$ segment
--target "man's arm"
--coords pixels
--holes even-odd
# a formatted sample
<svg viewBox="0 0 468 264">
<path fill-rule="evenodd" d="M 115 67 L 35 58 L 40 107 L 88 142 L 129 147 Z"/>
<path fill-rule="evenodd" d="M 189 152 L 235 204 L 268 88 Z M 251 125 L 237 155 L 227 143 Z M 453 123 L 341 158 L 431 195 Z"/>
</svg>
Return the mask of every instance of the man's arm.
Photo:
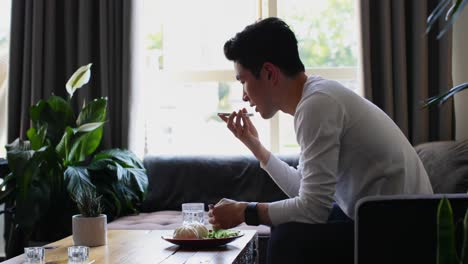
<svg viewBox="0 0 468 264">
<path fill-rule="evenodd" d="M 317 93 L 303 101 L 296 111 L 295 118 L 295 124 L 298 142 L 301 147 L 301 172 L 302 176 L 298 195 L 289 199 L 273 202 L 268 204 L 268 214 L 273 225 L 289 222 L 318 223 L 323 223 L 327 221 L 334 198 L 336 188 L 338 169 L 341 138 L 344 122 L 344 115 L 343 106 L 332 97 L 326 94 L 321 93 Z"/>
<path fill-rule="evenodd" d="M 227 229 L 232 228 L 239 225 L 245 221 L 245 210 L 248 204 L 247 202 L 238 202 L 233 200 L 227 199 L 223 199 L 214 206 L 210 206 L 209 214 L 209 223 L 211 223 L 215 229 Z M 257 211 L 259 222 L 258 224 L 271 225 L 271 221 L 268 214 L 268 203 L 257 203 Z"/>
<path fill-rule="evenodd" d="M 257 211 L 260 223 L 266 225 L 271 226 L 272 224 L 271 220 L 268 213 L 268 204 L 266 203 L 259 203 L 257 206 Z"/>
</svg>

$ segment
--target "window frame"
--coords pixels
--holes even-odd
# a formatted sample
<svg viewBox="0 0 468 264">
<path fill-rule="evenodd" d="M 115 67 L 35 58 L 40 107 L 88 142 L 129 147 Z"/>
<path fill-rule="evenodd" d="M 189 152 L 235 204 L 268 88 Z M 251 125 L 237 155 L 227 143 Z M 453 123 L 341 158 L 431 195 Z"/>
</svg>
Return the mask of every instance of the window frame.
<svg viewBox="0 0 468 264">
<path fill-rule="evenodd" d="M 176 81 L 199 82 L 230 82 L 235 81 L 235 73 L 234 69 L 230 70 L 186 70 L 182 71 L 164 70 L 164 69 L 157 73 L 158 77 L 168 78 Z M 318 75 L 328 79 L 341 80 L 358 80 L 358 66 L 354 67 L 306 67 L 306 75 Z M 279 113 L 275 114 L 269 121 L 270 131 L 270 150 L 274 153 L 280 153 L 280 133 L 281 127 Z M 269 17 L 276 17 L 278 13 L 277 6 L 277 0 L 253 0 L 257 2 L 257 19 L 261 19 Z M 363 92 L 358 87 L 358 93 Z"/>
</svg>

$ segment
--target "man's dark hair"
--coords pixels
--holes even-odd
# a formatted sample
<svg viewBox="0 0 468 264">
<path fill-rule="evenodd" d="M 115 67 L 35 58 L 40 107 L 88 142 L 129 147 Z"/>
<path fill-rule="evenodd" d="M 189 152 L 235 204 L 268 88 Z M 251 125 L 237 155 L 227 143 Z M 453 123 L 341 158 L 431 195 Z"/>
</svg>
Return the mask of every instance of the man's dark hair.
<svg viewBox="0 0 468 264">
<path fill-rule="evenodd" d="M 260 76 L 260 70 L 265 62 L 269 62 L 279 67 L 284 74 L 289 77 L 293 77 L 298 73 L 305 71 L 304 66 L 299 57 L 296 37 L 288 25 L 280 19 L 275 17 L 271 17 L 262 20 L 248 26 L 241 32 L 237 33 L 234 38 L 227 41 L 224 46 L 224 52 L 227 59 L 239 63 L 245 68 L 251 71 L 254 76 L 258 79 Z"/>
</svg>

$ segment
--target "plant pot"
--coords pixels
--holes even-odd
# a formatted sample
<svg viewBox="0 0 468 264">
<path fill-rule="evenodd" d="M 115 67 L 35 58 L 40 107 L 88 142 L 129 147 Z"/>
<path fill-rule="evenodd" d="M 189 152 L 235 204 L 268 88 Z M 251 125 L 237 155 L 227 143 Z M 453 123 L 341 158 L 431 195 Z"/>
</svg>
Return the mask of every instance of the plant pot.
<svg viewBox="0 0 468 264">
<path fill-rule="evenodd" d="M 73 237 L 74 245 L 87 246 L 92 247 L 106 245 L 107 243 L 107 217 L 104 213 L 96 217 L 84 217 L 80 214 L 72 216 L 72 221 Z"/>
</svg>

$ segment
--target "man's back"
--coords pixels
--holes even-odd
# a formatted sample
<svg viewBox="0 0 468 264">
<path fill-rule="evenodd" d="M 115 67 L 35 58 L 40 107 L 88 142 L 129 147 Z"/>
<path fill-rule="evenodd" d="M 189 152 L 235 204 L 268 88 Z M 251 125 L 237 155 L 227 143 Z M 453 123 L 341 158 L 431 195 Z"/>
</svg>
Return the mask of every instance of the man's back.
<svg viewBox="0 0 468 264">
<path fill-rule="evenodd" d="M 335 200 L 350 217 L 354 218 L 354 205 L 360 198 L 371 195 L 412 194 L 426 194 L 433 193 L 428 177 L 421 161 L 413 148 L 399 128 L 384 112 L 367 100 L 357 95 L 337 82 L 323 79 L 317 76 L 313 76 L 308 79 L 297 111 L 307 108 L 307 104 L 317 104 L 317 102 L 327 100 L 319 113 L 308 113 L 312 115 L 316 114 L 325 115 L 340 115 L 339 119 L 332 116 L 329 120 L 340 122 L 342 124 L 333 124 L 338 127 L 340 140 L 336 185 Z M 310 124 L 310 126 L 317 125 L 321 126 L 325 124 Z M 300 128 L 307 130 L 307 126 Z M 301 121 L 296 120 L 296 125 Z"/>
</svg>

